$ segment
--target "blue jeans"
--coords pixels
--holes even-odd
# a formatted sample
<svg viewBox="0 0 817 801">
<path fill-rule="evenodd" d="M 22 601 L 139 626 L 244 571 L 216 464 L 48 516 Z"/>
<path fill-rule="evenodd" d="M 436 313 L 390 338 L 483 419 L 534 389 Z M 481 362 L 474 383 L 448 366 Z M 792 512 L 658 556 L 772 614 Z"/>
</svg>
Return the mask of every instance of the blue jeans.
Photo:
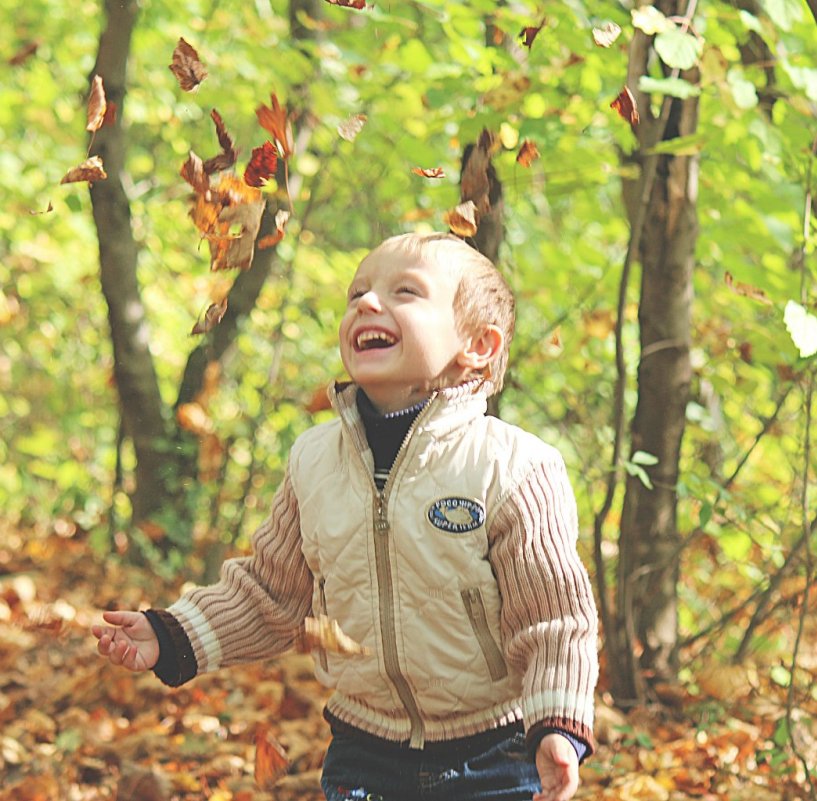
<svg viewBox="0 0 817 801">
<path fill-rule="evenodd" d="M 327 801 L 529 801 L 541 787 L 536 769 L 528 754 L 523 734 L 517 733 L 487 748 L 478 749 L 476 753 L 463 753 L 448 757 L 431 756 L 415 751 L 388 751 L 353 735 L 336 732 L 327 752 L 321 782 Z"/>
</svg>

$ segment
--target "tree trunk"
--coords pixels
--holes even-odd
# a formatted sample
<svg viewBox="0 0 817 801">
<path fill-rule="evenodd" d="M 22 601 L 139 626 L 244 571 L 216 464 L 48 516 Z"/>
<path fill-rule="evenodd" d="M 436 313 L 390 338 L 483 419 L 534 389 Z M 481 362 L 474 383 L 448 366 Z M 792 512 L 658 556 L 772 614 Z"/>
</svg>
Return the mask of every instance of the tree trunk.
<svg viewBox="0 0 817 801">
<path fill-rule="evenodd" d="M 170 429 L 165 416 L 149 346 L 150 334 L 137 280 L 137 247 L 132 234 L 129 204 L 121 179 L 127 149 L 122 124 L 123 109 L 126 90 L 126 71 L 132 33 L 138 13 L 138 2 L 134 0 L 105 0 L 107 24 L 101 35 L 95 71 L 102 78 L 108 102 L 116 104 L 118 111 L 114 125 L 105 125 L 95 134 L 91 153 L 102 157 L 108 178 L 92 185 L 90 192 L 99 245 L 101 284 L 107 304 L 114 359 L 114 373 L 125 430 L 133 442 L 136 459 L 136 486 L 132 496 L 133 517 L 136 522 L 142 520 L 161 507 L 170 492 L 167 479 Z"/>
<path fill-rule="evenodd" d="M 680 453 L 691 374 L 690 351 L 692 276 L 697 230 L 697 156 L 644 156 L 657 142 L 694 134 L 697 125 L 698 99 L 667 99 L 668 109 L 658 119 L 650 114 L 649 98 L 637 95 L 638 76 L 646 74 L 649 40 L 638 30 L 631 47 L 629 85 L 636 96 L 643 120 L 636 129 L 642 158 L 658 158 L 649 195 L 641 184 L 638 188 L 639 202 L 647 202 L 639 250 L 642 273 L 639 313 L 641 355 L 638 371 L 638 400 L 631 428 L 631 451 L 643 451 L 657 458 L 657 464 L 644 467 L 652 487 L 633 475 L 628 477 L 622 513 L 617 584 L 617 637 L 628 644 L 631 656 L 635 646 L 641 649 L 640 660 L 633 659 L 632 670 L 617 671 L 616 692 L 619 701 L 641 696 L 642 680 L 673 680 L 677 673 L 677 584 L 679 576 L 680 541 L 676 523 L 677 487 Z M 657 4 L 666 15 L 684 15 L 684 5 L 673 0 Z M 629 203 L 630 217 L 634 220 L 639 208 Z M 695 82 L 696 76 L 692 74 L 683 76 Z"/>
</svg>

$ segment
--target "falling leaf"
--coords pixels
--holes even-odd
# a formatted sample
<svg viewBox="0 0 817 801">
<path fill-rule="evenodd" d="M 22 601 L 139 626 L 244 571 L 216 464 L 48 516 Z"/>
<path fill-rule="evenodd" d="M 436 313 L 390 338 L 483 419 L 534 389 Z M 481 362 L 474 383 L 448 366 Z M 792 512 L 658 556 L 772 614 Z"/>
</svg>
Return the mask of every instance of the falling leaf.
<svg viewBox="0 0 817 801">
<path fill-rule="evenodd" d="M 277 96 L 273 93 L 271 97 L 271 108 L 262 104 L 256 108 L 256 115 L 261 126 L 271 134 L 278 147 L 281 157 L 285 159 L 294 153 L 293 134 L 286 110 L 279 103 Z"/>
<path fill-rule="evenodd" d="M 518 37 L 522 40 L 522 45 L 530 49 L 536 37 L 544 26 L 546 22 L 544 19 L 538 26 L 529 26 L 522 29 Z"/>
<path fill-rule="evenodd" d="M 742 282 L 735 282 L 731 273 L 727 271 L 724 276 L 725 283 L 732 291 L 739 295 L 747 297 L 760 302 L 766 305 L 772 305 L 772 302 L 763 290 Z"/>
<path fill-rule="evenodd" d="M 631 15 L 633 26 L 643 31 L 646 35 L 650 36 L 672 30 L 676 27 L 674 22 L 668 18 L 658 9 L 653 5 L 643 5 L 631 9 Z"/>
<path fill-rule="evenodd" d="M 118 105 L 112 101 L 108 101 L 106 107 L 105 113 L 102 122 L 101 127 L 109 127 L 115 125 L 117 117 Z"/>
<path fill-rule="evenodd" d="M 87 121 L 86 130 L 90 132 L 94 132 L 98 131 L 104 122 L 107 109 L 107 103 L 102 79 L 99 75 L 95 75 L 92 81 L 90 94 L 87 106 Z"/>
<path fill-rule="evenodd" d="M 636 106 L 635 100 L 628 87 L 625 86 L 616 98 L 610 105 L 621 117 L 632 125 L 638 124 L 640 118 Z"/>
<path fill-rule="evenodd" d="M 367 121 L 367 115 L 363 114 L 356 114 L 351 116 L 338 126 L 337 130 L 339 135 L 344 139 L 350 142 L 353 142 L 364 126 Z"/>
<path fill-rule="evenodd" d="M 416 167 L 412 169 L 412 173 L 427 178 L 440 178 L 444 177 L 444 173 L 443 168 L 439 167 L 431 168 L 424 168 Z"/>
<path fill-rule="evenodd" d="M 190 92 L 197 88 L 202 81 L 209 75 L 200 60 L 197 52 L 184 38 L 180 38 L 172 56 L 172 62 L 169 67 L 176 77 L 182 90 Z"/>
<path fill-rule="evenodd" d="M 285 749 L 269 731 L 269 727 L 263 725 L 258 727 L 255 737 L 256 754 L 254 776 L 255 782 L 259 789 L 264 790 L 270 789 L 288 772 L 290 764 Z"/>
<path fill-rule="evenodd" d="M 227 309 L 228 299 L 226 296 L 222 301 L 210 305 L 205 312 L 203 319 L 196 322 L 191 331 L 191 335 L 207 333 L 220 323 Z M 179 414 L 185 406 L 198 406 L 198 404 L 184 404 L 179 407 Z M 179 422 L 182 427 L 192 431 L 195 430 L 185 425 L 180 418 Z"/>
<path fill-rule="evenodd" d="M 104 169 L 102 159 L 98 156 L 92 156 L 82 163 L 68 171 L 64 177 L 60 181 L 61 184 L 86 181 L 91 183 L 103 180 L 107 178 L 107 174 Z"/>
<path fill-rule="evenodd" d="M 278 160 L 276 147 L 272 142 L 266 141 L 263 145 L 252 150 L 251 158 L 244 172 L 244 181 L 250 186 L 261 187 L 271 178 L 275 176 Z"/>
<path fill-rule="evenodd" d="M 310 617 L 305 618 L 302 647 L 306 652 L 316 649 L 322 649 L 333 653 L 345 655 L 366 655 L 371 653 L 370 649 L 361 645 L 344 633 L 336 620 L 330 618 L 326 615 L 320 615 L 316 618 Z"/>
<path fill-rule="evenodd" d="M 29 214 L 33 216 L 42 215 L 52 212 L 54 208 L 50 200 L 46 209 L 42 211 L 38 211 L 30 210 Z"/>
<path fill-rule="evenodd" d="M 365 8 L 365 0 L 326 0 L 327 3 L 341 7 L 351 8 L 360 10 Z"/>
<path fill-rule="evenodd" d="M 215 125 L 218 141 L 222 148 L 222 152 L 216 156 L 204 162 L 203 167 L 204 172 L 208 175 L 228 169 L 235 163 L 237 156 L 233 141 L 228 132 L 221 116 L 217 110 L 213 109 L 210 113 Z"/>
<path fill-rule="evenodd" d="M 265 236 L 258 240 L 257 245 L 258 249 L 265 249 L 273 246 L 280 242 L 283 237 L 285 232 L 285 228 L 290 216 L 290 212 L 282 209 L 276 212 L 275 218 L 276 232 L 272 234 Z"/>
<path fill-rule="evenodd" d="M 191 150 L 189 153 L 187 161 L 183 164 L 179 174 L 190 184 L 197 193 L 204 195 L 209 192 L 209 179 L 204 170 L 204 166 L 202 160 Z"/>
<path fill-rule="evenodd" d="M 524 167 L 530 167 L 532 163 L 541 156 L 535 143 L 528 139 L 525 139 L 520 147 L 515 160 Z"/>
<path fill-rule="evenodd" d="M 471 237 L 476 234 L 478 227 L 479 212 L 474 202 L 469 200 L 445 212 L 443 216 L 443 220 L 449 227 L 454 234 L 461 237 Z"/>
<path fill-rule="evenodd" d="M 593 28 L 592 33 L 595 44 L 601 47 L 608 48 L 617 40 L 621 33 L 621 27 L 613 22 L 609 22 L 601 28 Z"/>
<path fill-rule="evenodd" d="M 39 47 L 39 41 L 34 40 L 24 45 L 12 56 L 8 59 L 7 63 L 11 66 L 18 66 L 22 64 L 27 60 L 36 54 Z"/>
</svg>

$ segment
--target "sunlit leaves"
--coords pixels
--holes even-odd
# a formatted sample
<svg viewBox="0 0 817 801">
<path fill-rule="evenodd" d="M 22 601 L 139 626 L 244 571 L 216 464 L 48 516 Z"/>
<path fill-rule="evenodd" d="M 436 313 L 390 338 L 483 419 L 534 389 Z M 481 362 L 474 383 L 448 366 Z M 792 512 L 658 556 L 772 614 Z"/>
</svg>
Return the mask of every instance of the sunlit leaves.
<svg viewBox="0 0 817 801">
<path fill-rule="evenodd" d="M 180 38 L 172 55 L 172 61 L 169 68 L 177 78 L 180 87 L 185 91 L 189 92 L 197 89 L 201 82 L 207 77 L 208 73 L 200 60 L 197 52 L 184 38 Z"/>
<path fill-rule="evenodd" d="M 808 358 L 817 353 L 817 317 L 808 312 L 804 307 L 793 301 L 788 301 L 784 311 L 784 323 L 801 357 Z"/>
</svg>

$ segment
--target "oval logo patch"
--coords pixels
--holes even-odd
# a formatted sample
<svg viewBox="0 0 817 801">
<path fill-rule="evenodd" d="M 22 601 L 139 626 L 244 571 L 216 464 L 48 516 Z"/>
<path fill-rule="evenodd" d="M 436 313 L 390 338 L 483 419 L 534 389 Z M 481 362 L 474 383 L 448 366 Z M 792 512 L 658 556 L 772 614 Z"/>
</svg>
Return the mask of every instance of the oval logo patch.
<svg viewBox="0 0 817 801">
<path fill-rule="evenodd" d="M 450 497 L 435 501 L 428 510 L 428 519 L 436 528 L 449 533 L 458 534 L 465 533 L 475 530 L 483 524 L 485 519 L 485 509 L 480 503 L 466 498 Z"/>
</svg>

